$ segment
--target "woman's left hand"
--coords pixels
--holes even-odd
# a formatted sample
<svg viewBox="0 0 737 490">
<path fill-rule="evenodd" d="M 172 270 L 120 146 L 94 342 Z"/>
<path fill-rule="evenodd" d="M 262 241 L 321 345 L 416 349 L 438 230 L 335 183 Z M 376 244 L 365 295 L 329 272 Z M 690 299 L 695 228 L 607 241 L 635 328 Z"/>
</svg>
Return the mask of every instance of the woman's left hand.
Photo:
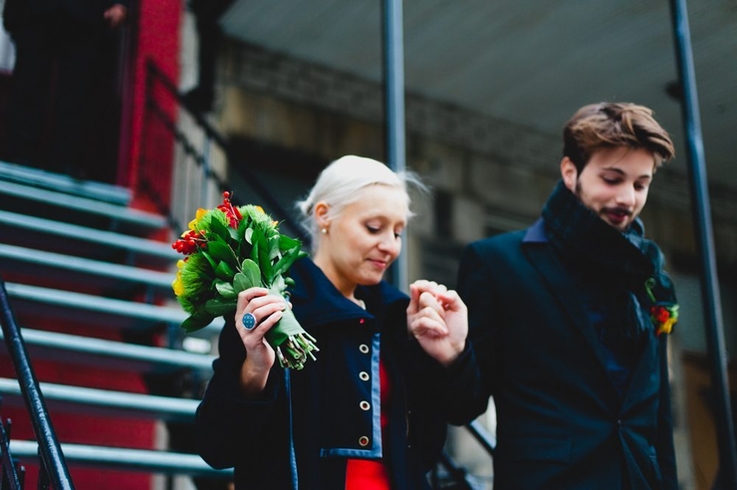
<svg viewBox="0 0 737 490">
<path fill-rule="evenodd" d="M 468 320 L 467 309 L 457 292 L 431 281 L 419 280 L 410 285 L 410 301 L 407 311 L 407 320 L 409 333 L 414 336 L 425 352 L 444 366 L 448 366 L 458 357 L 465 347 L 468 330 Z"/>
</svg>

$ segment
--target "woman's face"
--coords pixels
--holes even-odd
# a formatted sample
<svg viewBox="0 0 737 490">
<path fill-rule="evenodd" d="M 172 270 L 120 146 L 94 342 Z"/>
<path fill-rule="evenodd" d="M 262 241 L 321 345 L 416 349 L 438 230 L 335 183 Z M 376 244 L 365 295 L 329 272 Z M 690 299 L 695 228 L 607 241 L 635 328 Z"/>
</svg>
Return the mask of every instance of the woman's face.
<svg viewBox="0 0 737 490">
<path fill-rule="evenodd" d="M 384 185 L 372 185 L 361 190 L 356 201 L 348 205 L 336 216 L 329 218 L 319 215 L 321 209 L 316 207 L 318 221 L 327 232 L 320 235 L 320 241 L 314 258 L 315 262 L 337 288 L 347 297 L 351 297 L 357 285 L 372 285 L 380 282 L 386 269 L 398 256 L 401 250 L 401 233 L 406 225 L 408 210 L 405 194 L 402 190 Z"/>
</svg>

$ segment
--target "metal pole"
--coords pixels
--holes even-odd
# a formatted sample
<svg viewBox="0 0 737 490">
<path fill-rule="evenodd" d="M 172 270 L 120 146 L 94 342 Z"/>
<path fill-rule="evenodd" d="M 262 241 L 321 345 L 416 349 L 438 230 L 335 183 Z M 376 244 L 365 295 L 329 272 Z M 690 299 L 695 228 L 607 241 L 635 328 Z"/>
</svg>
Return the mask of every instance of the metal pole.
<svg viewBox="0 0 737 490">
<path fill-rule="evenodd" d="M 404 77 L 403 23 L 402 8 L 403 0 L 383 0 L 383 50 L 385 121 L 386 161 L 390 168 L 396 172 L 404 171 L 406 167 Z M 397 287 L 406 291 L 408 287 L 408 265 L 405 251 L 397 259 L 391 269 L 391 281 Z"/>
<path fill-rule="evenodd" d="M 711 372 L 712 396 L 715 415 L 720 463 L 720 488 L 737 490 L 737 453 L 729 393 L 727 371 L 727 357 L 725 347 L 719 287 L 716 266 L 711 216 L 696 85 L 687 10 L 685 0 L 671 0 L 671 12 L 680 82 L 683 89 L 682 109 L 687 142 L 687 154 L 694 219 L 697 229 L 697 242 L 702 272 L 702 296 Z"/>
</svg>

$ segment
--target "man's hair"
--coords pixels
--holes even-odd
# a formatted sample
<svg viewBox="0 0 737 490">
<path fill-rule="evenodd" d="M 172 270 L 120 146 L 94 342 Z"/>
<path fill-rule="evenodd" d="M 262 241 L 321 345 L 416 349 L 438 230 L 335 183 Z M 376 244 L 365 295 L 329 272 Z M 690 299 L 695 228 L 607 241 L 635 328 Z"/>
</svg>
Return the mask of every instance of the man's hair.
<svg viewBox="0 0 737 490">
<path fill-rule="evenodd" d="M 647 107 L 631 103 L 611 103 L 604 102 L 584 106 L 577 111 L 565 126 L 563 131 L 564 143 L 563 155 L 572 160 L 579 174 L 597 150 L 619 147 L 648 150 L 654 154 L 656 167 L 673 158 L 675 154 L 673 143 L 668 134 L 653 117 L 653 111 Z"/>
</svg>

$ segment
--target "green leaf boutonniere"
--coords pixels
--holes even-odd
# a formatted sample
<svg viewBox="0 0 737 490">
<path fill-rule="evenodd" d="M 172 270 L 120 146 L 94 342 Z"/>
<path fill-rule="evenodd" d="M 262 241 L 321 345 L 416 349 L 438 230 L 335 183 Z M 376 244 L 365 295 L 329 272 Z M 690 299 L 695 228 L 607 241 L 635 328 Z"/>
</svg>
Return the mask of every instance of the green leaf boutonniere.
<svg viewBox="0 0 737 490">
<path fill-rule="evenodd" d="M 301 249 L 301 241 L 281 234 L 275 221 L 259 206 L 249 205 L 237 207 L 231 204 L 229 192 L 224 192 L 223 203 L 211 210 L 199 209 L 185 232 L 171 246 L 186 257 L 178 262 L 178 274 L 172 286 L 179 303 L 190 316 L 183 322 L 182 327 L 189 333 L 207 326 L 215 317 L 235 314 L 238 293 L 254 286 L 268 288 L 271 293 L 284 296 L 287 288 L 293 281 L 286 275 L 294 261 L 306 255 Z M 288 307 L 279 321 L 266 335 L 266 339 L 275 350 L 282 367 L 301 369 L 308 357 L 315 359 L 312 352 L 317 350 L 315 339 L 306 332 L 297 321 Z"/>
</svg>

